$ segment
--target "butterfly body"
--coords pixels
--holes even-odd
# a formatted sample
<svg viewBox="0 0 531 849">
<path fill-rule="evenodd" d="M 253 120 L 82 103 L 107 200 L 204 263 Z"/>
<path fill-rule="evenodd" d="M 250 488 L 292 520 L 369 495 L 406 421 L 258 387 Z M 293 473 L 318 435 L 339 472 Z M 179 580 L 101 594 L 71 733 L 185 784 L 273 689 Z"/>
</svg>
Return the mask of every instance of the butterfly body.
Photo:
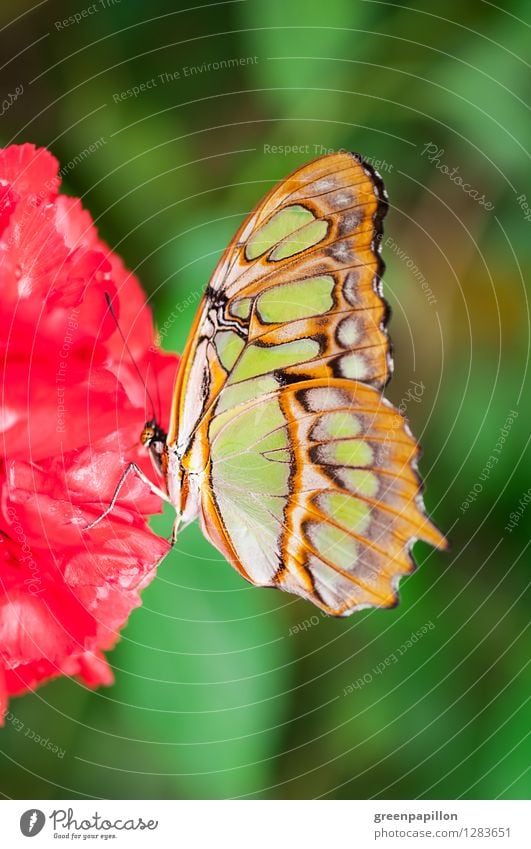
<svg viewBox="0 0 531 849">
<path fill-rule="evenodd" d="M 161 463 L 179 526 L 199 516 L 204 533 L 246 579 L 257 585 L 276 587 L 308 598 L 328 613 L 342 616 L 366 606 L 391 606 L 396 603 L 398 580 L 414 568 L 409 549 L 417 537 L 443 548 L 446 540 L 424 515 L 416 466 L 418 448 L 403 418 L 381 394 L 393 368 L 385 323 L 388 311 L 381 292 L 380 243 L 387 199 L 380 177 L 356 155 L 343 153 L 323 157 L 301 168 L 272 189 L 247 218 L 219 262 L 199 308 L 183 357 L 176 383 L 169 430 Z"/>
</svg>

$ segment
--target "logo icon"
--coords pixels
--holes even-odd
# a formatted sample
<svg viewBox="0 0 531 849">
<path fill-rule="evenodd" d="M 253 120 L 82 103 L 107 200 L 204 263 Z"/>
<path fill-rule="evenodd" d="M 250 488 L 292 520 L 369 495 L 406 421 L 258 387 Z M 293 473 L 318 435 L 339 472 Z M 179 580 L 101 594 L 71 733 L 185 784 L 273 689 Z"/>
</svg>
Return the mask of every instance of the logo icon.
<svg viewBox="0 0 531 849">
<path fill-rule="evenodd" d="M 37 809 L 30 809 L 23 813 L 20 819 L 20 828 L 23 835 L 27 837 L 33 837 L 40 833 L 45 824 L 46 818 L 44 813 Z"/>
</svg>

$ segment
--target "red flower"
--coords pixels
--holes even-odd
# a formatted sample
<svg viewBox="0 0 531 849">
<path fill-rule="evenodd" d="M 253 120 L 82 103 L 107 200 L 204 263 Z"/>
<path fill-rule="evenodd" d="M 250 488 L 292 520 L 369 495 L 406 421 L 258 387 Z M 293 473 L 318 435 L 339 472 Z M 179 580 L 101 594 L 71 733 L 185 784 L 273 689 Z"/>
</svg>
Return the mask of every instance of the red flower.
<svg viewBox="0 0 531 849">
<path fill-rule="evenodd" d="M 125 466 L 133 460 L 152 477 L 151 463 L 139 443 L 139 432 L 153 411 L 106 301 L 105 293 L 109 294 L 122 331 L 140 371 L 157 382 L 163 410 L 156 411 L 164 422 L 168 417 L 177 358 L 157 351 L 151 314 L 138 281 L 100 239 L 90 216 L 76 199 L 58 195 L 58 162 L 45 150 L 24 144 L 0 151 L 0 351 L 2 370 L 0 423 L 0 717 L 5 711 L 9 695 L 21 693 L 59 674 L 75 675 L 91 687 L 112 682 L 112 674 L 102 651 L 113 647 L 131 610 L 140 603 L 139 592 L 149 581 L 169 545 L 149 531 L 145 517 L 160 510 L 160 502 L 143 483 L 131 476 L 109 517 L 88 532 L 84 530 L 109 504 Z"/>
</svg>

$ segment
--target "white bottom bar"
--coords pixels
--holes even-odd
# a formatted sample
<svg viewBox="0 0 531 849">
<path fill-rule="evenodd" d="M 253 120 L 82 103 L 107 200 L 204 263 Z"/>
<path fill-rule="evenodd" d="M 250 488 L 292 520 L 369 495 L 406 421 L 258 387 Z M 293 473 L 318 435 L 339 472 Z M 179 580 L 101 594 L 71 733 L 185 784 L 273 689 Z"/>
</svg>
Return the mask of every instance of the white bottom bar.
<svg viewBox="0 0 531 849">
<path fill-rule="evenodd" d="M 526 849 L 531 845 L 529 830 L 530 804 L 524 801 L 200 801 L 13 801 L 0 802 L 1 845 L 6 847 L 31 846 L 38 847 L 84 845 L 134 847 L 140 846 L 211 849 L 228 846 L 232 849 L 311 849 L 383 847 L 406 847 L 412 849 L 459 847 Z M 34 836 L 35 844 L 28 842 Z"/>
</svg>

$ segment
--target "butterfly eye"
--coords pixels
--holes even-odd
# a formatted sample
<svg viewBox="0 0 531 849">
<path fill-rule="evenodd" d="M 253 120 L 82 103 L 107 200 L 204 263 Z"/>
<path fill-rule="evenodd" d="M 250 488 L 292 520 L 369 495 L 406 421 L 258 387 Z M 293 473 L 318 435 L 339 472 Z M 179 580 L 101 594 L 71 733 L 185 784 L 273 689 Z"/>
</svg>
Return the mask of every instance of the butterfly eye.
<svg viewBox="0 0 531 849">
<path fill-rule="evenodd" d="M 150 444 L 154 438 L 155 435 L 153 427 L 144 427 L 140 435 L 140 443 L 145 446 Z"/>
</svg>

